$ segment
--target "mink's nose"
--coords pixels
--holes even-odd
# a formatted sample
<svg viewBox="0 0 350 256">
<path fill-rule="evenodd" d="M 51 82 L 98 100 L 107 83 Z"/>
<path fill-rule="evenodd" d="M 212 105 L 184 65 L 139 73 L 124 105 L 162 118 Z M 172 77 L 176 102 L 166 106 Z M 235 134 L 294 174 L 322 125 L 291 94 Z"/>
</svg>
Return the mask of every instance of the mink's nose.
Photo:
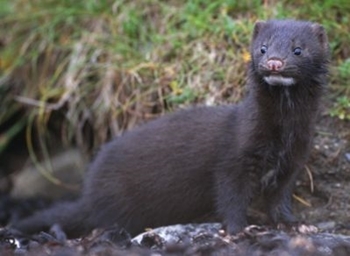
<svg viewBox="0 0 350 256">
<path fill-rule="evenodd" d="M 281 70 L 284 64 L 282 60 L 278 59 L 269 59 L 267 62 L 267 67 L 272 71 L 277 71 Z"/>
</svg>

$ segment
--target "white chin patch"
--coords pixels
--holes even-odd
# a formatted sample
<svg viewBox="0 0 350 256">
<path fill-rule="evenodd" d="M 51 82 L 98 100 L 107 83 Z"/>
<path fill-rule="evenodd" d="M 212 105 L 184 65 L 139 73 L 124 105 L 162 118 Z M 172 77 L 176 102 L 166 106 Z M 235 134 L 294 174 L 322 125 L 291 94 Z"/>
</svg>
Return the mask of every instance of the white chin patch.
<svg viewBox="0 0 350 256">
<path fill-rule="evenodd" d="M 264 79 L 267 83 L 271 85 L 290 86 L 294 84 L 295 84 L 295 82 L 294 78 L 286 77 L 284 77 L 280 75 L 271 75 L 269 76 L 265 76 Z"/>
</svg>

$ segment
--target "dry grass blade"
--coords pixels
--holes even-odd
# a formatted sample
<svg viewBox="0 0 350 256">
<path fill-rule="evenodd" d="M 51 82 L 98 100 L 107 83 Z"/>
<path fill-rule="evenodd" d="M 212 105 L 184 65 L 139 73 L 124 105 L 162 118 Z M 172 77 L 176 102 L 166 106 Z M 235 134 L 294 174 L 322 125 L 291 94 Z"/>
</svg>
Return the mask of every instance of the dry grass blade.
<svg viewBox="0 0 350 256">
<path fill-rule="evenodd" d="M 294 194 L 293 195 L 294 200 L 295 199 L 302 204 L 308 207 L 312 207 L 312 205 L 308 202 L 302 198 Z"/>
<path fill-rule="evenodd" d="M 310 182 L 310 190 L 312 194 L 314 191 L 314 186 L 313 177 L 312 173 L 310 169 L 306 164 L 305 167 L 305 168 L 307 172 Z"/>
</svg>

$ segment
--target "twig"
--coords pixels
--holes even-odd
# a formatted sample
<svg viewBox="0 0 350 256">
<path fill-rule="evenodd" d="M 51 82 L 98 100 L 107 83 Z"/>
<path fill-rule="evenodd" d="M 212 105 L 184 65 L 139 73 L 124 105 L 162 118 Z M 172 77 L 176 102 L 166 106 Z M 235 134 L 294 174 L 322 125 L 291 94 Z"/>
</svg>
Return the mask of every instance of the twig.
<svg viewBox="0 0 350 256">
<path fill-rule="evenodd" d="M 310 190 L 312 194 L 314 191 L 314 186 L 313 177 L 312 173 L 310 169 L 306 164 L 305 167 L 305 168 L 309 177 L 310 181 Z"/>
</svg>

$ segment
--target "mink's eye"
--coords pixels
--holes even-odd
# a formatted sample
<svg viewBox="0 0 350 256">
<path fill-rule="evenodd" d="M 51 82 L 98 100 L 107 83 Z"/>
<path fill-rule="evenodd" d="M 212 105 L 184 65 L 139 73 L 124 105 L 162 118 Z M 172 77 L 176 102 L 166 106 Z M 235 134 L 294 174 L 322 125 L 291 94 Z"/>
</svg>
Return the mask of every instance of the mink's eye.
<svg viewBox="0 0 350 256">
<path fill-rule="evenodd" d="M 265 54 L 267 51 L 267 46 L 263 45 L 260 50 L 262 54 Z"/>
<path fill-rule="evenodd" d="M 301 55 L 302 50 L 301 49 L 300 47 L 296 47 L 293 51 L 294 54 L 297 55 Z"/>
</svg>

